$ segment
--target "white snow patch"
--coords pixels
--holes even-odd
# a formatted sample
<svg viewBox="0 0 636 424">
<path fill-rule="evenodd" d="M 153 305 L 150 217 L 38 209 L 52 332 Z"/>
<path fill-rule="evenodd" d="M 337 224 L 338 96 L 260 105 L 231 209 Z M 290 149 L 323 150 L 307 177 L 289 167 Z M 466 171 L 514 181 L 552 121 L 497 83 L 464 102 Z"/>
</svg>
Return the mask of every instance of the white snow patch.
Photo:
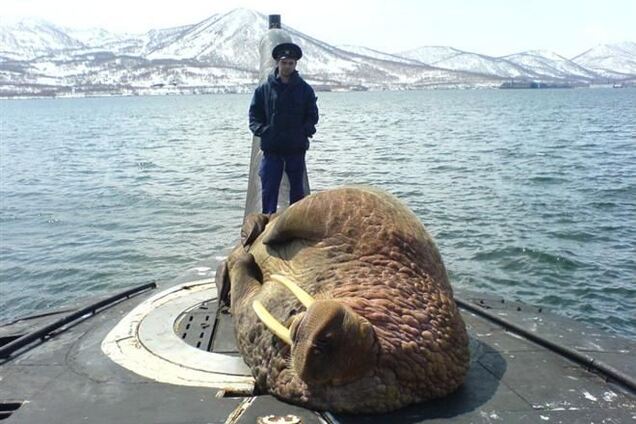
<svg viewBox="0 0 636 424">
<path fill-rule="evenodd" d="M 493 411 L 489 412 L 484 411 L 480 411 L 480 415 L 481 417 L 493 420 L 501 420 L 501 419 L 497 414 L 497 413 Z"/>
<path fill-rule="evenodd" d="M 603 393 L 602 398 L 607 402 L 611 402 L 615 400 L 618 396 L 617 394 L 612 391 L 608 391 L 608 392 Z"/>
<path fill-rule="evenodd" d="M 595 402 L 598 400 L 597 398 L 588 392 L 587 391 L 583 391 L 583 394 L 585 398 Z"/>
</svg>

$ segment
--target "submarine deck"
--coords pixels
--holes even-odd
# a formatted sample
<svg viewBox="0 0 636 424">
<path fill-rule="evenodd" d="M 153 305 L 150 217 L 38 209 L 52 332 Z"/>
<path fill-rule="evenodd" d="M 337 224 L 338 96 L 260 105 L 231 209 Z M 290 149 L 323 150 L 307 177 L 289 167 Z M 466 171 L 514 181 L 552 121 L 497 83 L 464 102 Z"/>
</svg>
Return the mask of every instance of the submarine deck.
<svg viewBox="0 0 636 424">
<path fill-rule="evenodd" d="M 174 351 L 167 358 L 177 368 L 173 373 L 167 366 L 153 371 L 131 371 L 106 355 L 102 345 L 114 326 L 142 304 L 161 297 L 160 290 L 148 290 L 87 314 L 0 360 L 0 421 L 11 423 L 65 423 L 76 422 L 105 423 L 242 423 L 269 422 L 267 416 L 293 416 L 303 423 L 355 423 L 388 422 L 411 423 L 475 423 L 504 422 L 527 423 L 627 423 L 636 420 L 636 396 L 629 384 L 636 374 L 635 341 L 606 334 L 596 328 L 526 305 L 491 296 L 456 290 L 455 294 L 470 334 L 471 366 L 464 385 L 455 393 L 445 398 L 411 406 L 390 414 L 353 416 L 311 411 L 282 402 L 270 396 L 256 396 L 251 394 L 247 370 L 238 368 L 227 390 L 209 387 L 198 387 L 200 374 L 210 373 L 203 362 L 216 360 L 215 353 L 240 362 L 233 338 L 231 317 L 216 308 L 216 289 L 213 282 L 215 264 L 211 261 L 188 271 L 174 283 L 171 293 L 187 292 L 186 298 L 200 289 L 195 306 L 169 311 L 167 303 L 136 322 L 141 338 L 132 340 L 132 350 L 162 344 L 161 337 L 172 338 L 173 350 L 197 351 L 197 364 L 180 364 Z M 624 376 L 628 384 L 619 382 L 571 360 L 480 314 L 482 310 L 526 330 L 530 336 L 541 335 L 553 343 L 566 346 Z M 65 310 L 30 319 L 20 320 L 0 327 L 0 341 L 6 347 L 29 328 L 41 327 L 72 312 Z M 126 337 L 121 336 L 115 348 L 123 351 Z M 149 366 L 152 361 L 139 357 L 137 366 Z M 171 372 L 185 381 L 169 381 Z M 188 367 L 195 368 L 199 374 L 189 374 Z M 152 326 L 165 329 L 152 334 Z"/>
</svg>

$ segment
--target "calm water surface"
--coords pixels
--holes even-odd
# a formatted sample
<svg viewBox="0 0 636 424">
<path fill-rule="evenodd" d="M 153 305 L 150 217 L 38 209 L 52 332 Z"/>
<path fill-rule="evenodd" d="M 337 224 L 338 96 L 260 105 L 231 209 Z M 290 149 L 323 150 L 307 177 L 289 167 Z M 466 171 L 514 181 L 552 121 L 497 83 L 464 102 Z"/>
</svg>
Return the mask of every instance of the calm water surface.
<svg viewBox="0 0 636 424">
<path fill-rule="evenodd" d="M 562 314 L 600 326 L 614 333 L 636 338 L 636 90 L 502 90 L 353 93 L 318 93 L 322 119 L 307 159 L 313 191 L 348 184 L 371 184 L 391 191 L 411 207 L 435 237 L 455 286 L 500 294 L 509 299 L 548 307 Z M 0 321 L 153 280 L 168 281 L 202 259 L 223 254 L 237 239 L 244 204 L 251 137 L 247 129 L 248 95 L 69 99 L 0 101 L 1 133 L 0 156 Z"/>
</svg>

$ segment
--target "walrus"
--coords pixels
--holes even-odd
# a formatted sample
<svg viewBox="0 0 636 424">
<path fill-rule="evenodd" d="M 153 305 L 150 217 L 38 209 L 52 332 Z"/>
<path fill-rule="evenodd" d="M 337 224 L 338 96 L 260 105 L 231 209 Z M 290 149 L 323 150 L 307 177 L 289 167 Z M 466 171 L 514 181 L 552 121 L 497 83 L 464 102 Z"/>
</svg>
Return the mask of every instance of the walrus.
<svg viewBox="0 0 636 424">
<path fill-rule="evenodd" d="M 255 213 L 247 218 L 242 230 L 242 241 L 230 254 L 218 277 L 230 286 L 223 296 L 228 297 L 239 351 L 252 372 L 257 393 L 269 393 L 285 401 L 312 409 L 344 413 L 381 413 L 450 394 L 462 384 L 469 365 L 468 337 L 465 326 L 453 298 L 453 292 L 440 254 L 433 240 L 415 215 L 403 204 L 389 193 L 370 187 L 345 187 L 311 194 L 274 217 Z"/>
</svg>

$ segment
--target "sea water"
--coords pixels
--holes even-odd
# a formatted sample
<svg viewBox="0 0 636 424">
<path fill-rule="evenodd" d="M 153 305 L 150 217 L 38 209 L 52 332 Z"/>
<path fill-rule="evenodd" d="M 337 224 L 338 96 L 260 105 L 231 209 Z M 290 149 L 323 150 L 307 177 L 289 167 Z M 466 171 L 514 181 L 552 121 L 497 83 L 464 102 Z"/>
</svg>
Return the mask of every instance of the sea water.
<svg viewBox="0 0 636 424">
<path fill-rule="evenodd" d="M 389 92 L 318 93 L 321 119 L 306 160 L 313 192 L 348 184 L 368 184 L 387 189 L 405 202 L 424 223 L 437 242 L 454 285 L 540 306 L 628 337 L 636 335 L 636 89 L 581 89 L 573 90 L 456 90 Z M 0 322 L 66 305 L 87 297 L 100 296 L 151 281 L 167 282 L 203 259 L 223 255 L 238 240 L 245 199 L 251 142 L 247 124 L 248 95 L 208 95 L 204 96 L 125 97 L 12 100 L 0 101 Z"/>
</svg>

